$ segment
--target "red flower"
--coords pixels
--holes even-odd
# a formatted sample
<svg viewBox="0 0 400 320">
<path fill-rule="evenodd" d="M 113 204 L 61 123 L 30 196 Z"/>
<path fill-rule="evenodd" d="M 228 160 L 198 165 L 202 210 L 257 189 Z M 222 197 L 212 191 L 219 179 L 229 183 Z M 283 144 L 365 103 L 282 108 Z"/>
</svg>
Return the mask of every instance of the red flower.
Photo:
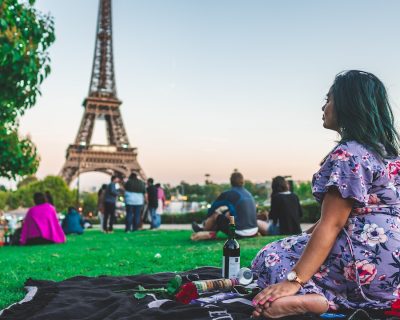
<svg viewBox="0 0 400 320">
<path fill-rule="evenodd" d="M 333 160 L 348 161 L 352 154 L 341 148 L 337 148 L 331 155 L 331 157 Z"/>
<path fill-rule="evenodd" d="M 352 281 L 356 281 L 357 278 L 356 273 L 357 271 L 359 278 L 361 286 L 362 285 L 366 285 L 372 282 L 374 279 L 377 273 L 376 266 L 372 263 L 371 263 L 367 260 L 358 260 L 354 263 L 355 262 L 351 262 L 346 266 L 344 268 L 344 275 L 346 279 Z"/>
<path fill-rule="evenodd" d="M 389 179 L 393 179 L 392 178 L 400 173 L 400 161 L 396 160 L 398 161 L 390 162 L 388 163 L 387 167 L 389 174 Z"/>
<path fill-rule="evenodd" d="M 384 311 L 385 315 L 392 316 L 400 317 L 400 299 L 397 299 L 397 300 L 393 302 L 391 306 L 391 310 L 389 311 Z"/>
<path fill-rule="evenodd" d="M 183 285 L 180 290 L 176 295 L 175 297 L 176 301 L 180 302 L 184 304 L 188 304 L 193 300 L 198 298 L 199 296 L 197 289 L 193 282 L 190 282 Z"/>
</svg>

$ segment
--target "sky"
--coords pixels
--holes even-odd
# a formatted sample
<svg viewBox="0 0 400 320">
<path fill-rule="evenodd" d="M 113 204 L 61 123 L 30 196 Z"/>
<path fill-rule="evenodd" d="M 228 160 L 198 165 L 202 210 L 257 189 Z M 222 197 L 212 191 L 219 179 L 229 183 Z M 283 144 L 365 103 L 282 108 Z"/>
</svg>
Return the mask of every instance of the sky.
<svg viewBox="0 0 400 320">
<path fill-rule="evenodd" d="M 122 101 L 121 111 L 131 145 L 138 148 L 138 160 L 147 175 L 163 183 L 177 184 L 182 181 L 203 183 L 207 172 L 215 182 L 226 182 L 234 168 L 239 169 L 247 179 L 257 182 L 268 180 L 277 175 L 291 175 L 296 180 L 311 180 L 312 174 L 318 170 L 320 160 L 331 150 L 339 136 L 334 132 L 323 129 L 321 108 L 326 94 L 336 74 L 342 70 L 359 69 L 374 73 L 385 82 L 397 119 L 399 114 L 400 92 L 400 0 L 342 0 L 329 1 L 309 0 L 200 0 L 114 0 L 113 5 L 113 39 L 117 94 Z M 94 47 L 98 0 L 37 0 L 36 5 L 38 9 L 53 16 L 55 21 L 56 41 L 50 50 L 52 72 L 41 87 L 42 95 L 35 106 L 21 118 L 20 134 L 29 134 L 37 146 L 41 159 L 37 177 L 58 174 L 65 160 L 66 149 L 75 139 L 83 113 L 82 103 L 88 92 Z M 105 174 L 88 173 L 81 176 L 81 185 L 87 189 L 109 180 Z M 97 120 L 92 143 L 105 143 L 105 123 Z"/>
</svg>

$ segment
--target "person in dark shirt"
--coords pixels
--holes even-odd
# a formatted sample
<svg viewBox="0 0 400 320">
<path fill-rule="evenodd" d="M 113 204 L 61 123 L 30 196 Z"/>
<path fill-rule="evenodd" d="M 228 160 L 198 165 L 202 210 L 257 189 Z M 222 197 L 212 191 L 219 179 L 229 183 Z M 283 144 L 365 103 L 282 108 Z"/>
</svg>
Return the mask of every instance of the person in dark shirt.
<svg viewBox="0 0 400 320">
<path fill-rule="evenodd" d="M 159 227 L 161 223 L 161 219 L 159 214 L 155 213 L 158 207 L 158 189 L 154 184 L 154 180 L 150 177 L 147 181 L 148 186 L 146 190 L 146 197 L 149 213 L 150 211 L 151 221 L 151 229 L 154 229 Z"/>
<path fill-rule="evenodd" d="M 201 227 L 194 222 L 192 224 L 192 228 L 194 232 L 205 231 L 221 231 L 227 234 L 229 233 L 229 216 L 235 216 L 236 232 L 237 235 L 243 237 L 248 237 L 255 236 L 258 232 L 255 201 L 252 195 L 244 187 L 244 176 L 239 172 L 233 172 L 230 178 L 232 188 L 231 189 L 220 194 L 214 202 L 208 212 L 207 218 L 204 222 L 204 228 Z"/>
<path fill-rule="evenodd" d="M 269 228 L 269 234 L 279 234 L 286 235 L 301 234 L 300 219 L 302 216 L 302 209 L 297 195 L 289 191 L 289 185 L 283 176 L 277 176 L 272 181 L 271 209 L 269 215 L 269 219 L 272 220 L 272 227 Z"/>
<path fill-rule="evenodd" d="M 112 233 L 113 231 L 113 225 L 115 218 L 115 214 L 116 204 L 118 193 L 117 184 L 120 180 L 119 181 L 119 177 L 115 175 L 111 177 L 111 181 L 108 185 L 105 192 L 104 205 L 104 211 L 103 228 L 104 232 L 108 233 Z"/>
</svg>

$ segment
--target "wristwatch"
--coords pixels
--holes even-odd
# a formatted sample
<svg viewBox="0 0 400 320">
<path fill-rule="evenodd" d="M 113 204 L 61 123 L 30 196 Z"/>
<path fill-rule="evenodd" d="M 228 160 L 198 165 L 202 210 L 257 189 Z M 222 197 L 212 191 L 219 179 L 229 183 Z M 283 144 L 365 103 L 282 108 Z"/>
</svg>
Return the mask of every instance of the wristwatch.
<svg viewBox="0 0 400 320">
<path fill-rule="evenodd" d="M 305 283 L 299 278 L 296 271 L 294 270 L 290 271 L 287 275 L 287 280 L 290 282 L 297 282 L 302 287 L 304 287 Z"/>
</svg>

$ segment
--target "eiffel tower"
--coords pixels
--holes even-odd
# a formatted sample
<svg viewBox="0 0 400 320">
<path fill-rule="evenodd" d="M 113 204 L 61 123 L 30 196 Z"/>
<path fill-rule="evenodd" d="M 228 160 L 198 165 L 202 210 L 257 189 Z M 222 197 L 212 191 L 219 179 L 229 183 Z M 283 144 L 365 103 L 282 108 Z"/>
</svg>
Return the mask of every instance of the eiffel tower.
<svg viewBox="0 0 400 320">
<path fill-rule="evenodd" d="M 85 110 L 74 144 L 69 145 L 66 154 L 66 161 L 60 173 L 69 185 L 80 173 L 96 171 L 111 175 L 116 174 L 127 176 L 132 172 L 136 172 L 142 179 L 146 179 L 145 175 L 137 160 L 137 149 L 131 147 L 124 127 L 120 109 L 121 102 L 117 97 L 114 70 L 112 40 L 112 23 L 111 0 L 99 0 L 99 8 L 94 56 L 89 92 L 83 103 Z M 108 145 L 92 145 L 91 141 L 95 120 L 106 120 L 107 136 Z"/>
</svg>

